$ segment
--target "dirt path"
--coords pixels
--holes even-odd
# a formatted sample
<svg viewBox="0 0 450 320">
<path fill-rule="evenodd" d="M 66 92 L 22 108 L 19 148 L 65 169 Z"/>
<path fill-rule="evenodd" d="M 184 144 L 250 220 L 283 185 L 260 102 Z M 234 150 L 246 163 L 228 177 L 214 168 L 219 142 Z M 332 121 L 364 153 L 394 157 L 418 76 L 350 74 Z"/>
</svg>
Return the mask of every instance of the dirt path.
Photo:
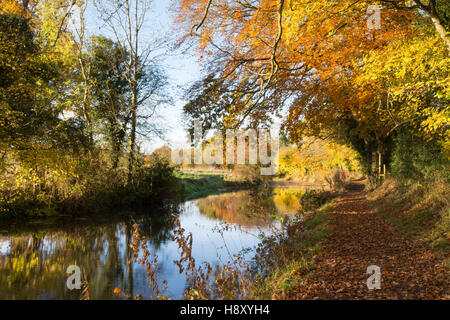
<svg viewBox="0 0 450 320">
<path fill-rule="evenodd" d="M 312 274 L 295 288 L 293 299 L 450 299 L 450 294 L 448 275 L 441 261 L 432 254 L 429 249 L 418 244 L 414 244 L 403 237 L 386 221 L 369 210 L 368 204 L 362 191 L 364 186 L 360 184 L 354 184 L 351 191 L 337 200 L 332 212 L 331 225 L 332 235 L 324 241 L 323 250 L 316 259 L 316 263 Z M 381 289 L 368 290 L 367 285 L 367 280 L 371 275 L 366 273 L 369 265 L 378 265 L 381 270 Z"/>
</svg>

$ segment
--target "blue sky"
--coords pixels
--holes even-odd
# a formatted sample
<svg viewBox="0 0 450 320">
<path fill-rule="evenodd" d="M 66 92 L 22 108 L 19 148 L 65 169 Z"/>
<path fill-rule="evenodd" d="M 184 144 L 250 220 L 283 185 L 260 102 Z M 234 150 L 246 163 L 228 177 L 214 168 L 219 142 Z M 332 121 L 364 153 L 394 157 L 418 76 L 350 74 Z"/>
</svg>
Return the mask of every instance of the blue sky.
<svg viewBox="0 0 450 320">
<path fill-rule="evenodd" d="M 172 87 L 182 86 L 191 83 L 200 77 L 200 66 L 192 51 L 190 55 L 182 55 L 179 53 L 168 57 L 165 64 L 169 79 Z M 164 123 L 168 125 L 167 139 L 170 145 L 176 145 L 187 142 L 185 138 L 186 134 L 184 130 L 184 124 L 182 120 L 182 108 L 185 102 L 179 98 L 179 92 L 174 92 L 174 106 L 168 108 L 162 112 L 162 116 L 167 120 Z M 168 8 L 173 1 L 165 0 L 154 0 L 154 7 L 150 15 L 152 19 L 155 17 L 159 27 L 168 32 L 172 31 L 177 27 L 173 24 Z M 147 142 L 146 151 L 151 151 L 165 144 L 167 142 L 158 140 L 153 142 Z"/>
<path fill-rule="evenodd" d="M 186 142 L 186 134 L 182 120 L 182 108 L 185 101 L 181 100 L 181 92 L 178 88 L 193 82 L 200 77 L 200 67 L 192 52 L 188 55 L 177 52 L 168 52 L 163 63 L 167 73 L 171 87 L 170 92 L 174 101 L 174 105 L 162 108 L 160 114 L 164 119 L 162 122 L 166 131 L 166 140 L 156 139 L 151 140 L 145 139 L 142 142 L 142 148 L 146 153 L 150 153 L 157 148 L 167 144 L 174 146 L 178 146 Z M 149 34 L 156 30 L 158 34 L 172 34 L 176 33 L 176 27 L 173 23 L 169 7 L 173 1 L 167 0 L 153 0 L 151 11 L 147 15 L 145 29 L 149 30 Z M 113 39 L 115 39 L 111 31 L 99 17 L 96 10 L 92 6 L 88 13 L 87 20 L 88 32 L 92 34 L 102 34 Z M 152 35 L 146 36 L 144 31 L 142 41 L 151 41 Z"/>
</svg>

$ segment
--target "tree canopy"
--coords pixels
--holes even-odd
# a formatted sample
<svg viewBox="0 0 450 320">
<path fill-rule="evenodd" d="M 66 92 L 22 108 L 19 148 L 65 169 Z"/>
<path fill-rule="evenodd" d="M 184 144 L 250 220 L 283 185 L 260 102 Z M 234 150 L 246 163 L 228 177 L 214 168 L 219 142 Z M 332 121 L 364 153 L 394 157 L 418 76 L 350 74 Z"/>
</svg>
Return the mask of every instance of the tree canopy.
<svg viewBox="0 0 450 320">
<path fill-rule="evenodd" d="M 291 141 L 298 142 L 305 136 L 310 135 L 352 143 L 365 156 L 375 151 L 386 154 L 389 142 L 398 129 L 408 125 L 425 139 L 437 139 L 448 153 L 449 50 L 447 33 L 442 34 L 442 28 L 448 28 L 448 3 L 444 1 L 352 1 L 264 0 L 260 1 L 178 0 L 176 21 L 183 29 L 182 42 L 194 44 L 204 65 L 204 78 L 192 86 L 186 94 L 192 97 L 185 107 L 185 112 L 190 118 L 219 119 L 222 126 L 237 126 L 270 121 L 273 115 L 280 115 Z M 370 27 L 368 22 L 379 7 L 380 12 L 379 27 Z"/>
</svg>

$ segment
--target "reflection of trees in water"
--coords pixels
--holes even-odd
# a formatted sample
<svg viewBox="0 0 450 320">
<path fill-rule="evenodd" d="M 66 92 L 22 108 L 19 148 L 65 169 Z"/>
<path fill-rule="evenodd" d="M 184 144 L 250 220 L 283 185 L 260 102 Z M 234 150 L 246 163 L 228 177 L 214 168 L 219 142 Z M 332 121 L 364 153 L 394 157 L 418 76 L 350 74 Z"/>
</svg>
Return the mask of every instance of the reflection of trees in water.
<svg viewBox="0 0 450 320">
<path fill-rule="evenodd" d="M 9 254 L 1 257 L 2 263 L 0 277 L 0 297 L 12 299 L 63 298 L 79 299 L 79 292 L 74 291 L 70 292 L 65 286 L 67 266 L 78 265 L 87 273 L 98 264 L 100 255 L 103 251 L 104 239 L 98 238 L 95 242 L 91 231 L 86 229 L 83 233 L 76 231 L 69 236 L 62 232 L 56 233 L 49 233 L 45 232 L 11 238 Z"/>
<path fill-rule="evenodd" d="M 301 208 L 301 204 L 300 200 L 302 196 L 305 192 L 305 189 L 291 188 L 281 187 L 277 187 L 273 189 L 273 197 L 276 208 L 279 213 L 289 215 L 293 215 L 298 214 Z"/>
<path fill-rule="evenodd" d="M 179 222 L 179 211 L 178 213 L 179 208 L 176 208 L 176 210 L 172 210 L 169 212 L 162 212 L 149 217 L 140 218 L 134 220 L 138 225 L 140 231 L 142 235 L 146 237 L 150 242 L 154 249 L 159 249 L 161 245 L 170 240 L 174 227 L 178 226 Z"/>
<path fill-rule="evenodd" d="M 81 294 L 80 290 L 69 291 L 66 285 L 67 276 L 66 271 L 69 265 L 78 265 L 89 281 L 90 298 L 104 299 L 115 298 L 113 291 L 115 287 L 128 288 L 132 293 L 133 275 L 133 266 L 129 263 L 132 253 L 128 250 L 131 239 L 131 225 L 135 221 L 139 226 L 153 248 L 158 248 L 165 242 L 169 240 L 171 231 L 176 225 L 177 213 L 173 216 L 172 212 L 155 212 L 153 216 L 138 215 L 123 217 L 120 221 L 98 222 L 88 221 L 76 222 L 76 226 L 70 224 L 36 230 L 32 232 L 15 232 L 16 236 L 10 237 L 10 248 L 7 254 L 0 256 L 0 299 L 79 299 Z"/>
<path fill-rule="evenodd" d="M 280 214 L 294 214 L 298 212 L 299 208 L 299 198 L 301 195 L 300 191 L 283 191 L 282 188 L 275 188 L 268 187 L 229 193 L 221 195 L 211 196 L 198 200 L 198 206 L 201 213 L 209 217 L 219 219 L 231 224 L 236 224 L 247 227 L 253 227 L 266 225 Z"/>
<path fill-rule="evenodd" d="M 254 189 L 217 195 L 198 200 L 198 206 L 201 213 L 209 217 L 222 220 L 230 224 L 235 224 L 247 227 L 257 227 L 266 225 L 271 222 L 274 218 L 283 218 L 284 215 L 296 215 L 301 209 L 300 199 L 305 191 L 304 189 L 287 187 L 266 187 L 262 188 Z"/>
</svg>

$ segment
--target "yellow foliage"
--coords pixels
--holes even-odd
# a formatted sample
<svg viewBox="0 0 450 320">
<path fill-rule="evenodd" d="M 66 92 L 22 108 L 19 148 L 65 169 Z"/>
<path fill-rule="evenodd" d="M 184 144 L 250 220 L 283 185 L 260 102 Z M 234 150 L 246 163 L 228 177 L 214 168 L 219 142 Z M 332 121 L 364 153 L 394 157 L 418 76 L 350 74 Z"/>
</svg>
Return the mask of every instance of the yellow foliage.
<svg viewBox="0 0 450 320">
<path fill-rule="evenodd" d="M 352 171 L 359 171 L 359 165 L 356 152 L 346 146 L 327 141 L 307 137 L 299 148 L 293 145 L 280 148 L 280 174 L 292 178 L 301 178 L 307 176 L 330 171 L 337 168 L 343 168 Z"/>
</svg>

